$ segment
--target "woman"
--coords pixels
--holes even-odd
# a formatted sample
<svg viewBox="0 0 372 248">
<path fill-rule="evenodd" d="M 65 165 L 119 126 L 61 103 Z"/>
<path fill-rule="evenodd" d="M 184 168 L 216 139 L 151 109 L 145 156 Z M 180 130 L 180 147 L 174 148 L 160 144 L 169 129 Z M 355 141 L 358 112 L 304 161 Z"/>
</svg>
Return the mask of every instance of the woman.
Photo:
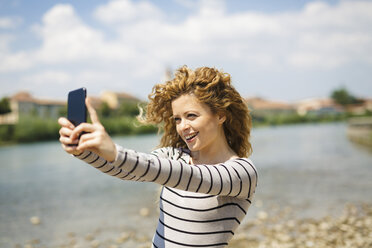
<svg viewBox="0 0 372 248">
<path fill-rule="evenodd" d="M 93 124 L 85 123 L 75 127 L 65 118 L 60 118 L 60 141 L 64 150 L 105 173 L 122 179 L 157 183 L 163 185 L 160 197 L 160 215 L 157 228 L 153 238 L 153 247 L 225 247 L 233 236 L 236 229 L 242 221 L 251 202 L 257 183 L 257 171 L 248 157 L 252 150 L 249 141 L 251 120 L 248 109 L 243 99 L 230 83 L 230 76 L 215 69 L 205 67 L 199 68 L 194 71 L 184 66 L 179 69 L 172 80 L 154 86 L 153 91 L 149 96 L 149 102 L 143 122 L 157 124 L 164 130 L 159 149 L 149 154 L 140 153 L 115 145 L 99 121 L 96 112 L 87 100 L 87 107 Z M 79 138 L 81 132 L 86 132 Z"/>
</svg>

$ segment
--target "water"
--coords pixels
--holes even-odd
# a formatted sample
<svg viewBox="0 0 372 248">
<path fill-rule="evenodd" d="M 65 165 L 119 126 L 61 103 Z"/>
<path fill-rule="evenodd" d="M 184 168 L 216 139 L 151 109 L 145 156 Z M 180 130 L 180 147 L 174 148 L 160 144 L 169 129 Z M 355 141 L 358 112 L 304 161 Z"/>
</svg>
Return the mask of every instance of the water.
<svg viewBox="0 0 372 248">
<path fill-rule="evenodd" d="M 346 124 L 319 124 L 317 125 L 306 125 L 286 126 L 274 128 L 256 129 L 253 135 L 254 150 L 252 158 L 259 168 L 260 176 L 256 199 L 260 200 L 265 204 L 276 204 L 280 206 L 292 206 L 295 210 L 297 215 L 302 217 L 321 216 L 332 213 L 337 214 L 342 210 L 346 203 L 372 203 L 371 191 L 372 187 L 372 154 L 370 150 L 357 146 L 349 141 L 346 136 Z"/>
<path fill-rule="evenodd" d="M 127 182 L 105 175 L 62 151 L 58 141 L 5 147 L 0 147 L 0 247 L 13 247 L 17 244 L 21 245 L 38 238 L 45 247 L 58 247 L 70 236 L 74 235 L 83 237 L 89 234 L 99 234 L 100 238 L 113 239 L 124 231 L 135 231 L 151 236 L 155 228 L 157 219 L 157 197 L 159 188 L 156 184 Z M 260 208 L 254 204 L 248 212 L 247 219 L 252 219 L 259 209 L 268 209 L 274 205 L 283 207 L 291 206 L 298 216 L 319 217 L 326 214 L 340 212 L 346 203 L 372 203 L 372 153 L 347 141 L 345 124 L 319 124 L 307 125 L 284 126 L 272 128 L 255 128 L 252 133 L 253 153 L 252 158 L 259 172 L 259 183 L 254 201 L 262 203 Z M 158 144 L 159 137 L 152 135 L 135 137 L 118 137 L 114 140 L 121 145 L 141 151 L 148 152 Z M 141 207 L 150 208 L 150 217 L 142 217 L 138 214 Z M 29 221 L 32 216 L 39 216 L 42 224 L 34 226 Z"/>
</svg>

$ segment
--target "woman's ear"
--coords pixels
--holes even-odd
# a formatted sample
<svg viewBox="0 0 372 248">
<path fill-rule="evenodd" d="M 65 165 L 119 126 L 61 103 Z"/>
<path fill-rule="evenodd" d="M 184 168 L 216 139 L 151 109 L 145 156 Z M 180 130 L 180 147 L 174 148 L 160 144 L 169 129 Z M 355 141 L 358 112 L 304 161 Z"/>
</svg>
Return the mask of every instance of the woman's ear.
<svg viewBox="0 0 372 248">
<path fill-rule="evenodd" d="M 220 112 L 221 113 L 217 113 L 218 118 L 218 122 L 219 124 L 223 124 L 226 120 L 226 115 L 224 113 Z"/>
</svg>

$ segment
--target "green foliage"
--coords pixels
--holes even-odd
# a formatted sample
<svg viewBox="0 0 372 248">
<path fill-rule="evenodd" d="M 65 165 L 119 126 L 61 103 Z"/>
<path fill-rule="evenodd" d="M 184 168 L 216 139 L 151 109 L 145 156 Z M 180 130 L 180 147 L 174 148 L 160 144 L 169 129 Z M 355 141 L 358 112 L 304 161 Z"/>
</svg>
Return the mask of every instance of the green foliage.
<svg viewBox="0 0 372 248">
<path fill-rule="evenodd" d="M 135 102 L 129 101 L 128 102 L 124 102 L 116 109 L 111 109 L 107 103 L 105 102 L 102 103 L 98 110 L 99 116 L 102 118 L 109 118 L 114 117 L 118 118 L 123 117 L 134 117 L 138 115 L 139 111 L 138 106 L 139 102 Z"/>
<path fill-rule="evenodd" d="M 107 102 L 103 102 L 100 107 L 98 113 L 99 111 L 100 116 L 107 118 L 108 117 L 112 115 L 113 110 L 111 110 Z"/>
<path fill-rule="evenodd" d="M 19 122 L 15 125 L 0 125 L 0 144 L 32 142 L 50 140 L 58 140 L 60 127 L 55 119 L 45 119 L 29 116 L 21 118 Z M 119 117 L 102 118 L 101 121 L 107 131 L 111 135 L 131 135 L 156 133 L 158 129 L 154 126 L 148 125 L 140 125 L 134 117 Z"/>
<path fill-rule="evenodd" d="M 65 105 L 65 106 L 60 108 L 59 111 L 58 115 L 59 113 L 59 116 L 65 116 L 66 118 L 67 114 L 67 105 Z"/>
<path fill-rule="evenodd" d="M 5 143 L 12 141 L 13 136 L 15 127 L 14 125 L 0 125 L 0 144 Z"/>
<path fill-rule="evenodd" d="M 158 130 L 156 127 L 149 125 L 142 125 L 137 121 L 136 116 L 140 113 L 138 108 L 139 102 L 133 102 L 129 101 L 127 102 L 123 102 L 118 109 L 111 109 L 108 104 L 104 102 L 100 107 L 98 113 L 100 120 L 107 132 L 111 135 L 118 135 L 139 134 L 143 134 L 154 133 Z"/>
<path fill-rule="evenodd" d="M 158 130 L 155 126 L 149 125 L 141 125 L 135 118 L 126 116 L 124 116 L 119 118 L 115 117 L 111 118 L 105 118 L 101 120 L 101 121 L 107 132 L 111 135 L 116 135 L 141 134 L 154 133 Z"/>
<path fill-rule="evenodd" d="M 17 124 L 13 125 L 0 125 L 0 144 L 9 143 L 18 143 L 39 141 L 50 140 L 58 140 L 59 136 L 59 127 L 58 123 L 54 120 L 50 119 L 45 119 L 30 117 L 22 117 Z"/>
<path fill-rule="evenodd" d="M 347 119 L 347 114 L 331 114 L 333 115 L 328 114 L 320 115 L 312 114 L 308 114 L 303 116 L 296 113 L 280 114 L 262 115 L 258 115 L 252 114 L 252 122 L 254 126 L 265 126 L 270 125 L 274 126 L 278 125 L 295 124 L 307 123 L 328 122 L 343 121 Z"/>
<path fill-rule="evenodd" d="M 134 117 L 138 115 L 139 114 L 138 103 L 136 102 L 123 102 L 117 111 L 117 114 L 120 116 L 129 116 Z"/>
<path fill-rule="evenodd" d="M 9 98 L 5 97 L 3 97 L 0 101 L 0 114 L 4 114 L 9 113 L 11 112 L 10 103 L 10 102 Z"/>
<path fill-rule="evenodd" d="M 44 119 L 32 116 L 22 116 L 17 125 L 0 125 L 0 144 L 5 144 L 11 142 L 30 142 L 46 140 L 58 140 L 59 136 L 59 126 L 56 120 L 50 119 Z M 135 117 L 138 113 L 138 103 L 129 103 L 125 103 L 117 110 L 106 109 L 104 115 L 99 108 L 100 120 L 110 135 L 131 135 L 155 133 L 158 131 L 157 127 L 152 125 L 141 125 Z M 271 125 L 280 125 L 323 122 L 343 121 L 354 115 L 351 113 L 318 114 L 312 113 L 302 116 L 294 112 L 288 113 L 275 113 L 265 114 L 252 112 L 252 120 L 254 126 Z M 61 116 L 66 116 L 67 108 L 61 109 Z M 371 115 L 371 111 L 367 111 L 365 115 Z"/>
<path fill-rule="evenodd" d="M 344 105 L 352 104 L 361 103 L 362 101 L 358 99 L 354 96 L 349 93 L 347 89 L 342 87 L 333 91 L 331 94 L 331 98 L 337 103 L 346 106 Z"/>
<path fill-rule="evenodd" d="M 30 114 L 26 116 L 22 116 L 16 125 L 0 125 L 0 144 L 5 144 L 11 142 L 15 143 L 40 141 L 47 140 L 58 140 L 60 127 L 55 119 L 43 119 L 34 114 Z M 109 107 L 107 103 L 103 103 L 97 111 L 100 119 L 107 131 L 111 135 L 132 135 L 141 134 L 156 133 L 157 129 L 155 126 L 147 125 L 148 126 L 140 125 L 135 116 L 137 116 L 139 112 L 137 105 L 137 102 L 124 102 L 118 109 L 114 110 Z M 60 116 L 67 116 L 67 105 L 59 111 Z"/>
<path fill-rule="evenodd" d="M 59 136 L 59 127 L 58 123 L 54 120 L 50 119 L 45 119 L 30 117 L 25 117 L 20 119 L 18 123 L 15 125 L 15 129 L 13 135 L 13 140 L 17 142 L 27 142 L 47 140 L 58 140 Z"/>
</svg>

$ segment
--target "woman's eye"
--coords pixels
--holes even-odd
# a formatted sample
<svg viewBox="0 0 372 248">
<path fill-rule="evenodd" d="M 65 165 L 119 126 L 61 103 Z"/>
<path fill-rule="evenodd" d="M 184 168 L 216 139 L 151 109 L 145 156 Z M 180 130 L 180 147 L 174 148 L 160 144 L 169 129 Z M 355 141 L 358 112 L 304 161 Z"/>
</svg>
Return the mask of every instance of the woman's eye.
<svg viewBox="0 0 372 248">
<path fill-rule="evenodd" d="M 179 123 L 181 120 L 181 118 L 175 117 L 174 119 L 176 123 Z"/>
<path fill-rule="evenodd" d="M 191 113 L 186 116 L 189 118 L 196 118 L 197 116 L 198 115 L 194 114 Z"/>
</svg>

